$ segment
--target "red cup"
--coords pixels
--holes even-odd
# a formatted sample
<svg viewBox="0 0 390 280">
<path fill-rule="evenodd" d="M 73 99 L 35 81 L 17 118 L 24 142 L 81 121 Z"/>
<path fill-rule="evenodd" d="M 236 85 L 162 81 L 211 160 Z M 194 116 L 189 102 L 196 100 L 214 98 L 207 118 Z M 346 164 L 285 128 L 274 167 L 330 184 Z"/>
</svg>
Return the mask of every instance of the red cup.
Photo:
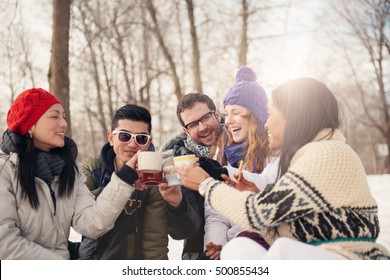
<svg viewBox="0 0 390 280">
<path fill-rule="evenodd" d="M 162 180 L 163 176 L 161 171 L 159 172 L 142 172 L 141 175 L 140 179 L 143 183 L 144 184 L 148 186 L 157 186 Z"/>
</svg>

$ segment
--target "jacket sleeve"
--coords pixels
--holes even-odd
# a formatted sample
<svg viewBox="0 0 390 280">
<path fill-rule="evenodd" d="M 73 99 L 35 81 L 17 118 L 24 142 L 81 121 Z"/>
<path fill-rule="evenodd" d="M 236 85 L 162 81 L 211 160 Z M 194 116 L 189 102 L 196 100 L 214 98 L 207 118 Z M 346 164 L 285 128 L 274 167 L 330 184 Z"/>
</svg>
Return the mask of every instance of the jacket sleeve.
<svg viewBox="0 0 390 280">
<path fill-rule="evenodd" d="M 143 246 L 144 259 L 164 260 L 168 259 L 168 225 L 166 211 L 165 206 L 165 202 L 162 197 L 159 191 L 158 187 L 151 187 L 148 198 L 144 213 L 143 241 L 142 248 Z"/>
<path fill-rule="evenodd" d="M 13 192 L 11 182 L 15 180 L 6 170 L 4 167 L 1 172 L 0 181 L 0 259 L 43 259 L 47 260 L 52 259 L 63 259 L 62 256 L 52 251 L 47 249 L 42 246 L 23 237 L 20 227 L 20 222 L 17 210 L 16 196 Z M 29 203 L 27 200 L 22 203 Z M 3 161 L 0 165 L 3 166 L 4 162 Z"/>
<path fill-rule="evenodd" d="M 172 238 L 176 240 L 192 238 L 199 230 L 202 225 L 203 221 L 203 217 L 200 216 L 204 214 L 199 207 L 200 207 L 195 195 L 200 195 L 195 192 L 186 188 L 182 187 L 181 190 L 182 190 L 183 198 L 182 203 L 176 208 L 171 207 L 169 204 L 166 204 L 167 210 L 169 229 L 169 233 Z"/>
<path fill-rule="evenodd" d="M 228 241 L 228 231 L 231 227 L 230 222 L 226 219 L 218 214 L 217 212 L 212 209 L 209 203 L 205 202 L 205 227 L 204 246 L 204 250 L 209 242 L 213 242 L 215 244 L 221 245 L 225 245 Z"/>
<path fill-rule="evenodd" d="M 85 175 L 79 172 L 79 176 L 76 180 L 75 185 L 76 196 L 74 206 L 74 212 L 72 222 L 73 228 L 80 234 L 92 239 L 96 239 L 113 228 L 114 223 L 121 212 L 125 204 L 135 189 L 135 188 L 128 185 L 133 183 L 119 178 L 119 172 L 112 173 L 111 181 L 104 189 L 95 201 L 92 195 L 86 185 Z"/>
<path fill-rule="evenodd" d="M 268 185 L 264 191 L 256 194 L 246 191 L 241 192 L 222 182 L 214 180 L 208 181 L 206 191 L 206 199 L 214 209 L 232 222 L 247 230 L 261 230 L 291 222 L 314 213 L 322 213 L 353 206 L 361 207 L 362 196 L 365 198 L 364 207 L 370 207 L 376 204 L 370 194 L 364 169 L 357 155 L 348 147 L 335 141 L 319 141 L 307 144 L 296 152 L 286 173 L 273 185 Z"/>
</svg>

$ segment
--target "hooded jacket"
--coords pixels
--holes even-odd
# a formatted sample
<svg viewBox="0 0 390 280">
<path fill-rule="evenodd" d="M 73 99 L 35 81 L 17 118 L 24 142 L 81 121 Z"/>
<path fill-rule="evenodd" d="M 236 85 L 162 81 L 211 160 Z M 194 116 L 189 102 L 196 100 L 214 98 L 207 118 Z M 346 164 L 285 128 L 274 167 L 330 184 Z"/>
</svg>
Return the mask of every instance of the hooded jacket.
<svg viewBox="0 0 390 280">
<path fill-rule="evenodd" d="M 107 233 L 98 240 L 91 240 L 87 238 L 83 238 L 79 251 L 81 257 L 88 259 L 167 259 L 168 247 L 168 237 L 166 211 L 164 201 L 159 192 L 157 187 L 152 186 L 149 189 L 142 191 L 135 190 L 132 194 L 115 223 L 114 228 Z M 95 196 L 99 197 L 101 192 L 105 189 L 106 185 L 111 181 L 112 175 L 115 170 L 114 164 L 115 154 L 108 142 L 103 147 L 99 157 L 89 157 L 84 160 L 82 169 L 87 178 L 87 185 L 91 191 Z"/>
<path fill-rule="evenodd" d="M 183 187 L 181 187 L 183 199 L 179 207 L 175 208 L 166 203 L 169 227 L 169 233 L 172 238 L 177 240 L 184 239 L 182 259 L 200 259 L 204 258 L 203 253 L 203 248 L 204 226 L 205 222 L 204 217 L 204 198 L 199 193 Z M 177 156 L 180 152 L 182 156 L 185 151 L 203 156 L 209 152 L 209 148 L 201 145 L 197 145 L 186 136 L 185 132 L 176 136 L 167 143 L 163 148 L 163 157 L 166 158 L 172 156 Z"/>
</svg>

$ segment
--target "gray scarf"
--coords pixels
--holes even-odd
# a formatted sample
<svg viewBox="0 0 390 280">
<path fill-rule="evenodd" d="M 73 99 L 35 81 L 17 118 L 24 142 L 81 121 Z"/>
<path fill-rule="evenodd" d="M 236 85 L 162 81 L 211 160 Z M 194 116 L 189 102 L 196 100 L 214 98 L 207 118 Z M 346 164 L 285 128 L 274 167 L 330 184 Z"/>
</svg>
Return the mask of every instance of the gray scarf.
<svg viewBox="0 0 390 280">
<path fill-rule="evenodd" d="M 61 174 L 62 170 L 65 165 L 65 160 L 58 154 L 51 151 L 47 152 L 37 149 L 37 152 L 35 168 L 35 176 L 42 179 L 48 184 L 49 184 L 53 181 L 55 176 L 59 176 Z M 3 133 L 2 142 L 0 148 L 4 153 L 9 154 L 12 152 L 16 152 L 21 139 L 20 135 L 11 131 L 8 129 Z M 66 150 L 70 153 L 73 159 L 76 160 L 78 151 L 75 142 L 71 138 L 65 137 L 65 146 Z"/>
<path fill-rule="evenodd" d="M 208 157 L 210 152 L 210 147 L 199 144 L 195 142 L 188 136 L 187 137 L 184 141 L 184 146 L 191 151 L 192 151 L 196 154 L 201 156 Z"/>
</svg>

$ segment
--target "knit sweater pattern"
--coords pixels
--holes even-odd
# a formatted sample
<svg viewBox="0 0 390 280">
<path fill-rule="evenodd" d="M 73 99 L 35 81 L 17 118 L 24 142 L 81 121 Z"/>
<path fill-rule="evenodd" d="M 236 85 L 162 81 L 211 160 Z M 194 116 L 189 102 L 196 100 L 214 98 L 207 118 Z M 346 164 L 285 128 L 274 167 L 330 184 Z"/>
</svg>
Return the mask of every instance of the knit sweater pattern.
<svg viewBox="0 0 390 280">
<path fill-rule="evenodd" d="M 287 237 L 318 246 L 342 255 L 350 259 L 390 259 L 390 255 L 385 247 L 375 242 L 379 234 L 379 223 L 377 215 L 377 205 L 370 191 L 366 175 L 362 164 L 356 153 L 345 142 L 345 138 L 338 129 L 329 140 L 326 136 L 330 130 L 322 130 L 313 141 L 300 148 L 295 154 L 291 161 L 288 171 L 273 185 L 269 185 L 260 193 L 241 192 L 219 181 L 213 180 L 208 182 L 206 197 L 212 207 L 231 221 L 245 229 L 258 231 L 271 244 L 279 237 Z"/>
</svg>

